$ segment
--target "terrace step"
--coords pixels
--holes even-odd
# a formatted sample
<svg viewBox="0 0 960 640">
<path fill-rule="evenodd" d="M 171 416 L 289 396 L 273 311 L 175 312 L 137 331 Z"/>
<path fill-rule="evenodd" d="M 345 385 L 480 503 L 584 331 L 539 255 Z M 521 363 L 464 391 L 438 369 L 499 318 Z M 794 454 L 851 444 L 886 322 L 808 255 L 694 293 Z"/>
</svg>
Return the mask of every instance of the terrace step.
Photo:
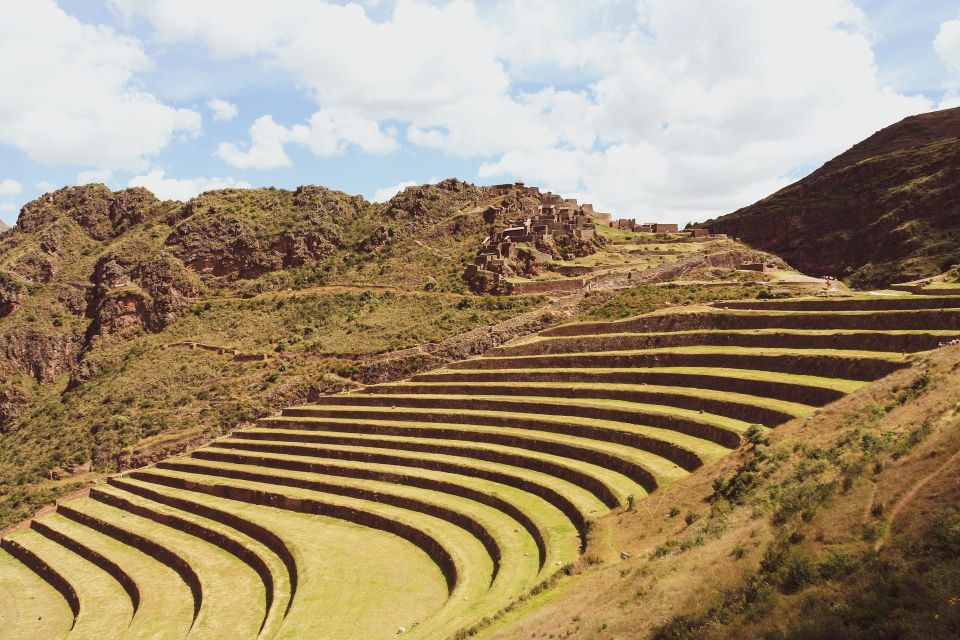
<svg viewBox="0 0 960 640">
<path fill-rule="evenodd" d="M 493 396 L 450 396 L 436 395 L 382 396 L 359 394 L 328 396 L 319 399 L 317 404 L 285 409 L 280 418 L 329 418 L 359 420 L 382 420 L 426 423 L 435 422 L 505 427 L 560 432 L 557 422 L 580 424 L 580 420 L 597 420 L 664 429 L 715 443 L 728 448 L 737 448 L 741 442 L 740 434 L 748 428 L 750 423 L 721 416 L 681 408 L 615 400 L 544 398 L 532 396 L 499 397 Z"/>
<path fill-rule="evenodd" d="M 519 369 L 528 368 L 615 368 L 684 367 L 765 370 L 774 372 L 865 381 L 877 379 L 909 365 L 904 357 L 891 353 L 835 350 L 761 349 L 722 347 L 683 348 L 535 356 L 487 357 L 448 364 L 448 369 L 461 370 Z"/>
<path fill-rule="evenodd" d="M 168 499 L 188 501 L 206 512 L 233 514 L 242 523 L 259 523 L 275 537 L 270 546 L 282 545 L 279 555 L 289 555 L 289 562 L 294 568 L 290 573 L 297 576 L 297 587 L 274 638 L 327 637 L 391 637 L 399 625 L 409 626 L 412 620 L 423 619 L 438 611 L 448 596 L 447 583 L 439 569 L 425 553 L 405 540 L 390 534 L 329 518 L 266 506 L 241 502 L 211 495 L 128 479 L 128 483 L 148 487 Z M 422 576 L 416 584 L 409 582 L 408 575 Z M 336 612 L 332 615 L 318 617 L 317 610 Z M 371 585 L 382 585 L 382 591 L 370 592 Z M 260 637 L 269 637 L 269 626 Z"/>
<path fill-rule="evenodd" d="M 481 617 L 499 609 L 518 595 L 506 581 L 493 581 L 493 562 L 482 542 L 468 531 L 441 518 L 363 499 L 343 497 L 306 488 L 240 479 L 228 479 L 165 470 L 162 475 L 179 482 L 178 488 L 255 504 L 269 505 L 293 511 L 323 515 L 393 533 L 412 542 L 432 556 L 435 562 L 446 563 L 447 579 L 451 590 L 447 601 L 440 613 L 429 620 L 430 625 L 464 615 Z M 449 561 L 439 559 L 445 553 Z"/>
<path fill-rule="evenodd" d="M 561 387 L 572 384 L 647 385 L 669 386 L 677 388 L 708 388 L 717 391 L 736 393 L 797 403 L 804 402 L 812 406 L 824 406 L 863 386 L 864 382 L 829 378 L 743 369 L 678 367 L 589 369 L 579 368 L 527 368 L 472 371 L 443 369 L 413 376 L 409 383 L 552 383 Z"/>
<path fill-rule="evenodd" d="M 59 511 L 68 517 L 90 525 L 99 524 L 103 532 L 113 531 L 119 534 L 119 539 L 143 549 L 139 540 L 147 540 L 164 552 L 178 556 L 191 570 L 195 577 L 184 579 L 194 583 L 191 589 L 200 605 L 190 635 L 199 638 L 219 638 L 229 634 L 244 637 L 256 637 L 261 626 L 265 608 L 263 587 L 260 578 L 249 566 L 216 545 L 100 500 L 106 494 L 124 498 L 136 503 L 137 497 L 113 487 L 105 487 L 89 498 L 71 501 L 68 512 L 67 505 L 61 505 Z"/>
<path fill-rule="evenodd" d="M 499 580 L 504 572 L 511 581 L 522 581 L 523 569 L 534 575 L 540 570 L 536 540 L 517 520 L 490 506 L 431 490 L 416 490 L 379 481 L 326 476 L 305 472 L 272 470 L 268 473 L 255 469 L 234 467 L 231 474 L 222 473 L 223 469 L 210 469 L 210 473 L 196 465 L 184 467 L 132 472 L 131 477 L 143 482 L 186 488 L 185 478 L 189 480 L 197 476 L 238 478 L 264 484 L 272 484 L 279 488 L 296 487 L 326 494 L 376 502 L 440 518 L 469 532 L 481 542 L 494 562 L 494 581 Z M 504 532 L 516 532 L 522 534 L 505 536 Z M 521 555 L 529 559 L 522 562 L 516 562 Z"/>
<path fill-rule="evenodd" d="M 163 462 L 156 468 L 214 476 L 242 478 L 251 474 L 267 475 L 276 474 L 277 469 L 307 472 L 317 477 L 360 480 L 372 480 L 396 486 L 429 490 L 478 502 L 502 512 L 522 525 L 537 545 L 540 569 L 552 561 L 572 562 L 580 548 L 582 531 L 558 509 L 542 498 L 522 490 L 498 483 L 440 472 L 421 471 L 414 474 L 408 469 L 384 465 L 359 466 L 333 465 L 313 462 L 305 459 L 274 457 L 267 459 L 251 457 L 243 462 L 219 462 L 187 458 Z"/>
<path fill-rule="evenodd" d="M 136 585 L 139 596 L 138 605 L 127 633 L 128 637 L 155 640 L 182 638 L 188 633 L 193 622 L 193 599 L 190 591 L 173 570 L 137 549 L 65 517 L 57 512 L 36 520 L 48 530 L 82 548 L 91 550 L 122 569 Z"/>
<path fill-rule="evenodd" d="M 606 455 L 622 453 L 644 459 L 649 468 L 656 471 L 654 481 L 668 481 L 725 454 L 727 448 L 702 439 L 664 429 L 611 421 L 576 418 L 528 421 L 518 427 L 474 424 L 480 420 L 467 421 L 463 424 L 440 422 L 413 422 L 386 418 L 341 420 L 337 418 L 279 418 L 263 419 L 259 424 L 268 431 L 257 429 L 238 431 L 237 436 L 255 440 L 281 440 L 291 442 L 324 442 L 332 444 L 353 444 L 352 435 L 359 434 L 366 438 L 393 436 L 495 444 L 585 461 L 602 466 L 608 462 Z M 275 438 L 270 434 L 279 433 L 285 434 Z M 325 432 L 318 439 L 317 432 Z"/>
<path fill-rule="evenodd" d="M 461 444 L 412 440 L 400 441 L 387 440 L 379 443 L 380 437 L 366 439 L 357 436 L 354 445 L 326 444 L 322 446 L 292 443 L 223 439 L 210 444 L 207 449 L 223 449 L 253 452 L 354 460 L 364 458 L 379 461 L 392 461 L 392 457 L 382 456 L 384 451 L 442 455 L 458 457 L 465 462 L 476 460 L 500 463 L 545 473 L 570 482 L 591 493 L 609 508 L 625 506 L 629 495 L 647 495 L 643 486 L 618 472 L 578 460 L 498 445 L 486 444 Z"/>
<path fill-rule="evenodd" d="M 383 429 L 375 429 L 373 433 L 351 432 L 293 429 L 246 430 L 234 433 L 236 437 L 254 441 L 339 444 L 344 445 L 361 445 L 374 441 L 387 448 L 395 446 L 403 448 L 434 444 L 459 446 L 465 443 L 475 443 L 499 445 L 521 449 L 529 453 L 543 453 L 587 462 L 616 471 L 651 491 L 659 485 L 687 475 L 687 471 L 667 458 L 633 447 L 562 434 L 548 434 L 518 430 L 503 433 L 500 429 L 472 429 L 455 426 L 445 429 L 414 428 L 399 426 L 394 430 L 396 434 L 385 434 Z M 677 450 L 696 460 L 690 451 L 676 447 Z"/>
<path fill-rule="evenodd" d="M 655 349 L 692 346 L 726 346 L 804 349 L 835 349 L 906 353 L 934 349 L 951 340 L 960 338 L 959 331 L 908 331 L 834 330 L 741 329 L 724 331 L 703 330 L 656 333 L 616 333 L 562 337 L 542 337 L 512 345 L 497 347 L 487 352 L 486 356 L 508 356 Z"/>
<path fill-rule="evenodd" d="M 91 489 L 91 496 L 100 501 L 185 533 L 215 545 L 245 564 L 258 575 L 263 586 L 265 601 L 264 613 L 259 630 L 261 635 L 267 630 L 274 628 L 286 607 L 291 589 L 289 575 L 282 561 L 267 547 L 234 527 L 226 526 L 217 519 L 210 519 L 196 513 L 204 510 L 194 503 L 174 499 L 154 491 L 150 487 L 131 479 L 132 475 L 110 478 L 108 482 L 113 491 L 97 488 Z M 235 519 L 235 523 L 248 530 L 257 527 L 252 523 L 242 523 Z"/>
<path fill-rule="evenodd" d="M 395 397 L 411 395 L 484 396 L 505 397 L 516 396 L 546 398 L 612 400 L 677 408 L 704 412 L 746 422 L 774 426 L 798 417 L 807 416 L 816 409 L 809 405 L 705 388 L 681 388 L 649 384 L 632 385 L 628 384 L 569 383 L 562 385 L 540 384 L 532 382 L 516 382 L 509 384 L 498 382 L 476 382 L 468 384 L 445 382 L 404 382 L 373 386 L 361 391 L 366 394 L 389 397 Z"/>
<path fill-rule="evenodd" d="M 31 529 L 18 531 L 7 538 L 56 571 L 75 593 L 78 603 L 74 626 L 70 632 L 70 640 L 98 640 L 102 638 L 122 638 L 133 617 L 133 606 L 128 595 L 115 578 L 73 551 Z"/>
<path fill-rule="evenodd" d="M 718 310 L 655 314 L 617 321 L 575 323 L 556 327 L 540 332 L 542 337 L 704 330 L 787 329 L 826 330 L 850 329 L 891 330 L 960 330 L 960 309 L 934 309 L 875 311 L 784 311 Z"/>
<path fill-rule="evenodd" d="M 418 473 L 441 473 L 455 478 L 459 481 L 482 480 L 517 489 L 539 497 L 555 507 L 573 523 L 583 538 L 586 533 L 586 523 L 589 518 L 607 512 L 607 506 L 590 492 L 570 482 L 546 473 L 498 463 L 463 459 L 459 457 L 440 454 L 419 454 L 360 448 L 344 448 L 330 451 L 333 455 L 328 457 L 254 453 L 208 448 L 191 452 L 191 460 L 246 464 L 296 470 L 335 473 L 339 470 L 345 475 L 385 469 L 409 478 Z M 162 462 L 157 465 L 162 468 L 171 463 Z"/>
<path fill-rule="evenodd" d="M 781 311 L 857 311 L 880 310 L 908 310 L 960 308 L 960 298 L 952 297 L 918 296 L 875 296 L 867 298 L 820 298 L 777 300 L 743 300 L 714 302 L 710 306 L 719 308 Z"/>
<path fill-rule="evenodd" d="M 0 629 L 11 638 L 40 638 L 54 640 L 67 637 L 73 625 L 73 614 L 68 603 L 58 591 L 36 573 L 4 549 L 0 549 Z"/>
</svg>

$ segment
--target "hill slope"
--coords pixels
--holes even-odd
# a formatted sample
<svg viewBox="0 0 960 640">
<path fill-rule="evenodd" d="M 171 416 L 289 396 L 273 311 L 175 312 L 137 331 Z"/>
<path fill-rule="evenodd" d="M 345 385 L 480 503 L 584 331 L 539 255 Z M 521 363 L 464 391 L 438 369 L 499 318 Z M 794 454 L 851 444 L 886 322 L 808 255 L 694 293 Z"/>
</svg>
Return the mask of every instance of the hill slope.
<svg viewBox="0 0 960 640">
<path fill-rule="evenodd" d="M 960 107 L 911 117 L 882 130 L 833 159 L 807 177 L 748 207 L 702 224 L 713 232 L 730 234 L 755 247 L 778 254 L 802 271 L 848 278 L 857 287 L 881 286 L 937 274 L 960 261 Z"/>
<path fill-rule="evenodd" d="M 440 183 L 410 188 L 383 205 L 321 187 L 305 186 L 293 191 L 273 189 L 224 190 L 205 193 L 186 203 L 160 201 L 144 188 L 112 192 L 104 185 L 64 188 L 25 205 L 15 228 L 0 236 L 0 528 L 20 519 L 34 507 L 74 488 L 100 471 L 122 467 L 127 456 L 209 438 L 238 424 L 318 393 L 349 388 L 363 358 L 437 341 L 506 319 L 543 304 L 542 298 L 476 300 L 455 293 L 467 288 L 460 275 L 484 235 L 482 219 L 466 219 L 464 211 L 487 197 L 486 189 L 450 179 Z"/>
</svg>

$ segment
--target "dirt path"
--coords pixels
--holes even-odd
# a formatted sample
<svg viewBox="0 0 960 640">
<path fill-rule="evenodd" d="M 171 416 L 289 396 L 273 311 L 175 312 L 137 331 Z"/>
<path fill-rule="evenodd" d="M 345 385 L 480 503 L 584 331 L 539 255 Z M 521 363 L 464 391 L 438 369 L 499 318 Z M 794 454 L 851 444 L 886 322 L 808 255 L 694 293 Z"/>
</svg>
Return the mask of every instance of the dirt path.
<svg viewBox="0 0 960 640">
<path fill-rule="evenodd" d="M 358 293 L 368 290 L 379 292 L 393 292 L 397 294 L 418 295 L 456 299 L 461 299 L 464 295 L 449 292 L 412 290 L 392 286 L 378 285 L 323 285 L 292 290 L 272 290 L 248 297 L 236 295 L 230 296 L 214 296 L 196 299 L 195 303 L 209 302 L 213 303 L 257 300 L 265 298 L 282 298 L 315 294 Z"/>
<path fill-rule="evenodd" d="M 891 511 L 887 520 L 887 526 L 884 533 L 874 546 L 874 551 L 879 552 L 883 547 L 889 537 L 896 519 L 903 509 L 910 505 L 912 502 L 929 481 L 938 476 L 951 465 L 960 461 L 960 451 L 957 451 L 941 465 L 924 477 L 911 488 L 897 503 Z"/>
</svg>

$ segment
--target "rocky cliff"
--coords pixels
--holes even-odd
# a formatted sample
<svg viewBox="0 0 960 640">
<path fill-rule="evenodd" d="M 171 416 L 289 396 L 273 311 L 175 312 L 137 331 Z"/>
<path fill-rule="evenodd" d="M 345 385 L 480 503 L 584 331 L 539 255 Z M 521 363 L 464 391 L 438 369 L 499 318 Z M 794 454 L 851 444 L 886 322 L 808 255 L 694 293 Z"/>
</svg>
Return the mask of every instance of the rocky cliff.
<svg viewBox="0 0 960 640">
<path fill-rule="evenodd" d="M 865 139 L 803 179 L 750 206 L 698 226 L 736 237 L 758 248 L 778 254 L 799 269 L 814 274 L 848 278 L 853 286 L 872 287 L 934 275 L 960 262 L 960 107 L 907 118 Z"/>
</svg>

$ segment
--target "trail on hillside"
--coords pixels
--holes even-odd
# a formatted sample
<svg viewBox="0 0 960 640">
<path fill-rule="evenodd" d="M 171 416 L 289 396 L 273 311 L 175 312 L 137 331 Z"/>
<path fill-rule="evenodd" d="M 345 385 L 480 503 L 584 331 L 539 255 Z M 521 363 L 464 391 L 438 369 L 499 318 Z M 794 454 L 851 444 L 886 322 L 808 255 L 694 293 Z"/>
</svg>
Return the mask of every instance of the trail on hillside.
<svg viewBox="0 0 960 640">
<path fill-rule="evenodd" d="M 910 505 L 912 502 L 929 481 L 943 473 L 950 465 L 960 460 L 960 451 L 957 451 L 941 465 L 923 478 L 899 500 L 891 512 L 887 522 L 887 527 L 884 533 L 874 546 L 874 551 L 879 552 L 883 547 L 889 537 L 896 519 L 903 509 Z"/>
</svg>

